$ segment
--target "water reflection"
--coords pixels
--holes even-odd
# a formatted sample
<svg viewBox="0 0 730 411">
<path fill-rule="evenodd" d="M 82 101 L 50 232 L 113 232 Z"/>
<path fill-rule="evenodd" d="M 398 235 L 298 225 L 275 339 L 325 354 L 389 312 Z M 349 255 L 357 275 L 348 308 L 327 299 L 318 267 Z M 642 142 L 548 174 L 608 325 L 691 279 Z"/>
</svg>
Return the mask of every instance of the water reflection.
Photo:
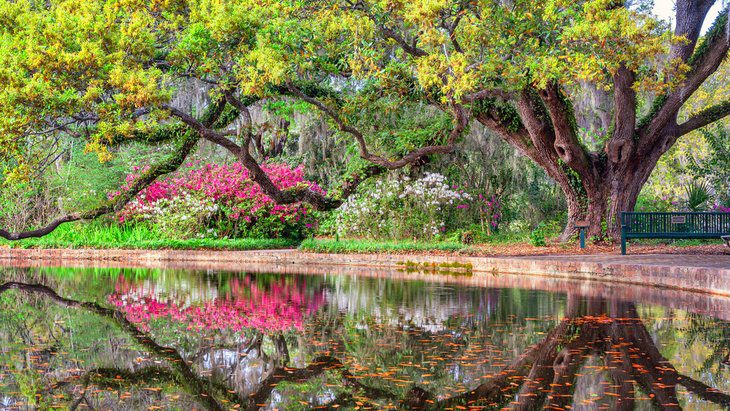
<svg viewBox="0 0 730 411">
<path fill-rule="evenodd" d="M 258 282 L 253 280 L 251 276 L 231 277 L 224 286 L 223 295 L 199 296 L 189 293 L 181 295 L 174 290 L 167 292 L 164 288 L 159 290 L 156 283 L 147 283 L 139 285 L 121 275 L 115 284 L 115 292 L 107 296 L 107 301 L 126 314 L 127 319 L 141 325 L 142 329 L 150 331 L 149 323 L 159 319 L 172 320 L 172 322 L 184 325 L 187 331 L 215 330 L 239 333 L 250 330 L 257 330 L 263 332 L 279 332 L 292 329 L 301 330 L 304 323 L 304 318 L 314 313 L 324 302 L 324 293 L 322 289 L 308 293 L 306 278 L 294 277 L 299 281 L 293 282 L 284 277 L 258 277 Z"/>
<path fill-rule="evenodd" d="M 0 273 L 0 409 L 269 409 L 628 409 L 716 409 L 730 406 L 728 367 L 728 323 L 710 317 L 615 299 L 513 289 L 495 289 L 342 276 L 309 276 L 110 269 L 6 269 Z"/>
</svg>

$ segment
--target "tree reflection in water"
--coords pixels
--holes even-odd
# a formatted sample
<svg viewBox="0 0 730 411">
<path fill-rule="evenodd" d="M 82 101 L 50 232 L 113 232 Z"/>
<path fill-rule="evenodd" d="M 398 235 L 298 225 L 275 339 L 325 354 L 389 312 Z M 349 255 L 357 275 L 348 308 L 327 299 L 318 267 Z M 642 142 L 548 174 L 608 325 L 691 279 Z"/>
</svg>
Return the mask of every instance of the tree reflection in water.
<svg viewBox="0 0 730 411">
<path fill-rule="evenodd" d="M 359 285 L 343 293 L 343 283 L 295 276 L 232 276 L 213 298 L 202 300 L 120 277 L 99 303 L 61 296 L 64 282 L 17 272 L 0 285 L 1 320 L 0 349 L 0 409 L 66 408 L 117 409 L 143 408 L 200 409 L 420 409 L 613 409 L 658 408 L 665 409 L 730 407 L 730 396 L 681 372 L 663 356 L 634 303 L 602 299 L 585 299 L 574 295 L 550 300 L 546 311 L 562 313 L 560 318 L 534 317 L 536 310 L 521 306 L 515 290 L 442 290 L 442 296 L 423 299 L 436 288 L 401 287 L 385 291 L 400 303 L 377 302 Z M 727 333 L 722 323 L 699 315 L 685 316 L 688 339 L 704 338 L 715 342 L 702 367 L 703 375 L 722 376 L 710 369 L 727 355 Z"/>
</svg>

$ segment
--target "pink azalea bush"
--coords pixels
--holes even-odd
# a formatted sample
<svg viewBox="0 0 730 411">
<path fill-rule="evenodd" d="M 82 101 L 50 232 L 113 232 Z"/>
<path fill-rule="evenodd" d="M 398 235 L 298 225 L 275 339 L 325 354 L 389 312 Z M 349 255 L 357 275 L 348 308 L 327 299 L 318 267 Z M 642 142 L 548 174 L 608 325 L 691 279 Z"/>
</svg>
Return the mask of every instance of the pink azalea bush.
<svg viewBox="0 0 730 411">
<path fill-rule="evenodd" d="M 307 204 L 298 203 L 286 205 L 275 204 L 249 176 L 249 172 L 239 163 L 225 165 L 189 163 L 186 168 L 175 176 L 156 181 L 144 190 L 118 214 L 119 223 L 148 222 L 160 228 L 163 233 L 176 236 L 247 237 L 302 237 L 316 223 L 311 209 Z M 293 168 L 286 164 L 263 164 L 262 168 L 279 189 L 289 189 L 304 185 L 320 193 L 325 193 L 316 183 L 305 180 L 303 166 Z M 136 168 L 127 176 L 125 185 L 111 197 L 129 189 L 131 185 L 145 169 Z"/>
<path fill-rule="evenodd" d="M 499 197 L 493 194 L 491 195 L 483 194 L 479 193 L 478 195 L 474 196 L 475 200 L 475 204 L 479 213 L 480 222 L 483 230 L 490 236 L 493 231 L 497 231 L 502 218 L 502 205 Z"/>
<path fill-rule="evenodd" d="M 183 325 L 187 330 L 244 333 L 250 330 L 256 330 L 267 334 L 295 330 L 302 330 L 306 319 L 322 307 L 325 302 L 325 294 L 323 290 L 308 292 L 305 279 L 290 283 L 283 277 L 265 286 L 259 285 L 248 276 L 241 278 L 233 278 L 229 284 L 231 289 L 224 295 L 207 301 L 199 301 L 189 302 L 184 296 L 176 297 L 165 291 L 159 293 L 155 290 L 131 284 L 123 279 L 118 282 L 115 292 L 106 298 L 109 303 L 124 313 L 127 319 L 145 331 L 154 330 L 153 321 L 169 321 Z"/>
</svg>

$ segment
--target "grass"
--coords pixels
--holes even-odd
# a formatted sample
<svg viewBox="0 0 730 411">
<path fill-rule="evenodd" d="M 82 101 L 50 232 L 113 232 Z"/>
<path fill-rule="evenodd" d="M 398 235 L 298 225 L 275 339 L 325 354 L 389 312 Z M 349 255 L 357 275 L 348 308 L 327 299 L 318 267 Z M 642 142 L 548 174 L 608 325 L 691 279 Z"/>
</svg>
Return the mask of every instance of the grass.
<svg viewBox="0 0 730 411">
<path fill-rule="evenodd" d="M 336 253 L 405 252 L 428 251 L 464 251 L 470 247 L 458 242 L 450 241 L 428 242 L 407 240 L 393 241 L 386 241 L 358 239 L 337 240 L 333 239 L 309 239 L 302 242 L 290 239 L 259 239 L 255 238 L 227 239 L 198 238 L 180 239 L 160 238 L 158 233 L 149 227 L 141 225 L 118 226 L 120 225 L 103 221 L 81 222 L 62 225 L 52 233 L 44 237 L 27 239 L 13 242 L 0 239 L 0 247 L 49 249 L 56 248 L 79 249 L 84 248 L 107 249 L 167 249 L 252 250 L 294 248 L 298 246 L 303 251 Z"/>
<path fill-rule="evenodd" d="M 478 248 L 452 240 L 436 241 L 348 239 L 338 239 L 326 238 L 308 239 L 301 242 L 290 239 L 261 239 L 253 238 L 231 239 L 214 239 L 208 238 L 178 239 L 160 238 L 154 230 L 142 225 L 124 226 L 102 221 L 64 224 L 48 236 L 12 242 L 0 239 L 0 247 L 23 248 L 40 248 L 44 249 L 59 248 L 77 249 L 82 248 L 111 249 L 174 249 L 178 250 L 195 249 L 220 250 L 253 250 L 294 248 L 298 246 L 301 251 L 328 253 L 378 253 L 445 252 L 478 253 Z M 477 245 L 490 245 L 515 246 L 528 244 L 527 235 L 503 234 L 496 234 L 484 242 L 479 241 Z M 721 240 L 633 240 L 632 244 L 687 246 L 695 246 L 707 244 L 720 244 Z"/>
<path fill-rule="evenodd" d="M 461 243 L 449 241 L 435 242 L 426 242 L 406 240 L 397 241 L 391 240 L 344 239 L 339 240 L 333 239 L 307 239 L 300 244 L 299 248 L 304 251 L 330 253 L 348 253 L 397 252 L 434 251 L 467 251 L 470 247 Z"/>
<path fill-rule="evenodd" d="M 152 230 L 142 225 L 132 226 L 119 226 L 115 224 L 105 224 L 101 222 L 64 224 L 46 237 L 28 239 L 12 242 L 0 239 L 0 247 L 25 248 L 72 248 L 125 249 L 200 249 L 223 250 L 253 250 L 291 248 L 297 245 L 299 241 L 288 239 L 256 239 L 252 238 L 232 239 L 210 239 L 206 238 L 178 239 L 159 238 L 158 234 Z"/>
</svg>

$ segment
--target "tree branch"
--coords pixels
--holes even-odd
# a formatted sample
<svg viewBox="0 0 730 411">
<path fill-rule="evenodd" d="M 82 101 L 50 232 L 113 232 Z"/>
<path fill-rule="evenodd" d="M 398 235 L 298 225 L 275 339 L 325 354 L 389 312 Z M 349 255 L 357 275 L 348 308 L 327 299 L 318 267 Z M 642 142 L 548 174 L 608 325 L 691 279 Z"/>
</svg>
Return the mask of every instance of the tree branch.
<svg viewBox="0 0 730 411">
<path fill-rule="evenodd" d="M 426 51 L 416 46 L 415 41 L 410 43 L 401 35 L 394 30 L 387 27 L 381 22 L 375 16 L 365 5 L 361 0 L 356 2 L 349 2 L 352 9 L 361 11 L 375 24 L 383 36 L 383 37 L 394 41 L 407 53 L 415 57 L 424 57 L 428 55 Z"/>
<path fill-rule="evenodd" d="M 684 81 L 673 91 L 660 101 L 661 105 L 651 113 L 649 118 L 642 121 L 644 125 L 638 130 L 640 137 L 640 146 L 644 149 L 642 154 L 657 147 L 666 146 L 659 141 L 663 138 L 670 139 L 676 138 L 676 135 L 669 135 L 663 132 L 667 126 L 672 126 L 682 106 L 704 82 L 710 75 L 714 73 L 722 62 L 727 56 L 730 49 L 730 38 L 727 34 L 729 27 L 727 10 L 724 10 L 718 17 L 708 33 L 689 61 L 691 70 Z"/>
<path fill-rule="evenodd" d="M 320 375 L 327 371 L 338 371 L 341 375 L 345 386 L 361 391 L 369 398 L 385 398 L 396 399 L 395 395 L 387 391 L 376 388 L 366 386 L 359 382 L 344 366 L 337 358 L 329 356 L 321 356 L 316 358 L 305 368 L 300 369 L 280 368 L 275 369 L 260 385 L 260 389 L 249 397 L 248 405 L 246 409 L 250 411 L 255 411 L 259 409 L 259 404 L 263 404 L 267 401 L 275 387 L 280 383 L 284 381 L 293 382 L 304 382 Z"/>
<path fill-rule="evenodd" d="M 299 98 L 313 105 L 333 120 L 342 131 L 354 136 L 359 146 L 362 158 L 372 163 L 376 167 L 368 167 L 361 173 L 356 174 L 343 184 L 341 197 L 336 199 L 323 195 L 306 187 L 299 187 L 288 190 L 282 190 L 277 187 L 250 153 L 249 146 L 251 141 L 250 114 L 246 105 L 240 101 L 230 92 L 224 93 L 226 100 L 235 107 L 244 115 L 247 124 L 244 131 L 243 147 L 221 133 L 203 124 L 192 116 L 173 107 L 164 106 L 171 114 L 196 131 L 204 138 L 224 148 L 237 157 L 250 173 L 252 180 L 261 186 L 263 192 L 278 204 L 288 204 L 306 201 L 318 210 L 329 210 L 339 207 L 344 199 L 353 193 L 361 182 L 370 177 L 381 173 L 386 169 L 397 169 L 414 163 L 424 157 L 433 154 L 444 154 L 453 151 L 456 142 L 468 125 L 468 117 L 465 109 L 460 106 L 455 106 L 454 111 L 457 122 L 444 146 L 430 146 L 417 149 L 394 161 L 372 154 L 368 150 L 364 136 L 359 130 L 346 124 L 342 118 L 331 108 L 319 100 L 308 95 L 292 84 L 287 84 L 287 90 Z"/>
<path fill-rule="evenodd" d="M 0 237 L 10 241 L 15 241 L 30 238 L 42 237 L 52 232 L 64 223 L 76 221 L 84 219 L 92 219 L 107 213 L 110 212 L 107 206 L 103 206 L 84 214 L 76 213 L 68 214 L 53 220 L 45 226 L 39 229 L 22 232 L 13 233 L 0 228 Z"/>
<path fill-rule="evenodd" d="M 251 179 L 259 185 L 264 193 L 272 199 L 276 204 L 291 204 L 301 202 L 306 202 L 312 205 L 316 210 L 330 210 L 338 207 L 342 201 L 338 199 L 333 199 L 314 191 L 307 187 L 300 186 L 287 190 L 282 190 L 278 188 L 252 155 L 249 150 L 250 138 L 250 132 L 244 136 L 244 147 L 239 145 L 224 135 L 207 126 L 188 114 L 173 107 L 164 106 L 171 114 L 196 131 L 204 138 L 226 149 L 239 159 L 245 168 L 249 171 Z"/>
<path fill-rule="evenodd" d="M 172 372 L 177 373 L 177 379 L 181 385 L 196 398 L 199 403 L 214 411 L 224 411 L 222 407 L 207 388 L 209 382 L 204 380 L 194 372 L 176 350 L 159 345 L 127 319 L 123 313 L 115 310 L 103 307 L 96 303 L 88 302 L 82 302 L 62 297 L 52 289 L 44 285 L 9 282 L 0 285 L 0 295 L 9 290 L 18 290 L 25 293 L 42 295 L 59 305 L 65 307 L 83 309 L 108 319 L 115 323 L 138 343 L 162 359 L 166 360 Z M 242 404 L 241 399 L 225 390 L 219 390 L 225 399 L 235 404 Z"/>
<path fill-rule="evenodd" d="M 357 129 L 347 124 L 339 115 L 336 111 L 319 100 L 307 95 L 294 85 L 289 82 L 288 88 L 294 95 L 307 102 L 313 105 L 332 119 L 337 125 L 340 131 L 350 134 L 354 137 L 359 147 L 361 157 L 366 160 L 372 163 L 390 170 L 401 168 L 414 163 L 426 156 L 436 154 L 448 154 L 454 150 L 454 145 L 468 126 L 468 116 L 465 109 L 457 104 L 452 106 L 455 119 L 455 126 L 449 134 L 446 145 L 439 145 L 423 147 L 412 151 L 401 158 L 397 160 L 391 161 L 383 157 L 370 153 L 364 135 Z"/>
<path fill-rule="evenodd" d="M 730 408 L 730 395 L 722 392 L 715 388 L 708 386 L 700 381 L 695 380 L 688 376 L 677 373 L 675 369 L 672 367 L 673 372 L 677 374 L 675 377 L 678 384 L 683 386 L 696 395 L 706 401 L 721 405 L 726 408 Z"/>
<path fill-rule="evenodd" d="M 445 29 L 449 34 L 449 38 L 455 51 L 459 53 L 463 53 L 463 50 L 456 37 L 456 30 L 464 15 L 465 10 L 469 6 L 470 2 L 459 1 L 455 9 L 453 8 L 447 12 L 442 12 L 442 21 L 441 28 Z M 449 24 L 448 18 L 454 18 Z"/>
<path fill-rule="evenodd" d="M 728 100 L 705 109 L 696 114 L 683 123 L 677 126 L 676 135 L 678 137 L 682 136 L 690 132 L 706 126 L 727 116 L 730 115 L 730 100 Z"/>
<path fill-rule="evenodd" d="M 675 43 L 672 47 L 670 54 L 673 59 L 678 59 L 684 63 L 688 60 L 694 51 L 696 43 L 699 37 L 701 28 L 708 12 L 716 0 L 678 0 L 676 3 L 676 25 L 674 35 L 678 37 L 683 37 L 686 41 Z"/>
<path fill-rule="evenodd" d="M 613 120 L 614 130 L 613 134 L 607 144 L 607 154 L 611 163 L 617 163 L 627 161 L 634 149 L 634 134 L 636 123 L 636 111 L 637 103 L 636 92 L 633 87 L 636 77 L 635 72 L 629 69 L 622 63 L 613 78 L 614 90 L 614 118 Z"/>
<path fill-rule="evenodd" d="M 134 181 L 128 189 L 99 207 L 85 212 L 73 213 L 57 218 L 45 226 L 38 229 L 22 232 L 13 233 L 0 228 L 0 237 L 13 241 L 31 238 L 42 237 L 51 233 L 61 225 L 69 222 L 94 219 L 106 214 L 118 211 L 135 198 L 137 194 L 146 188 L 160 176 L 173 172 L 181 165 L 196 146 L 200 136 L 191 130 L 185 131 L 173 124 L 164 129 L 171 133 L 182 134 L 180 145 L 175 152 L 170 155 L 167 160 L 153 166 Z M 200 125 L 213 125 L 220 117 L 225 105 L 224 101 L 220 100 L 209 106 Z M 163 131 L 157 130 L 156 132 L 163 133 Z"/>
<path fill-rule="evenodd" d="M 555 135 L 555 139 L 553 146 L 558 156 L 569 166 L 586 177 L 591 175 L 591 165 L 588 157 L 579 141 L 577 133 L 575 116 L 571 104 L 566 96 L 557 83 L 549 83 L 546 88 L 539 93 L 548 111 L 552 124 Z"/>
</svg>

